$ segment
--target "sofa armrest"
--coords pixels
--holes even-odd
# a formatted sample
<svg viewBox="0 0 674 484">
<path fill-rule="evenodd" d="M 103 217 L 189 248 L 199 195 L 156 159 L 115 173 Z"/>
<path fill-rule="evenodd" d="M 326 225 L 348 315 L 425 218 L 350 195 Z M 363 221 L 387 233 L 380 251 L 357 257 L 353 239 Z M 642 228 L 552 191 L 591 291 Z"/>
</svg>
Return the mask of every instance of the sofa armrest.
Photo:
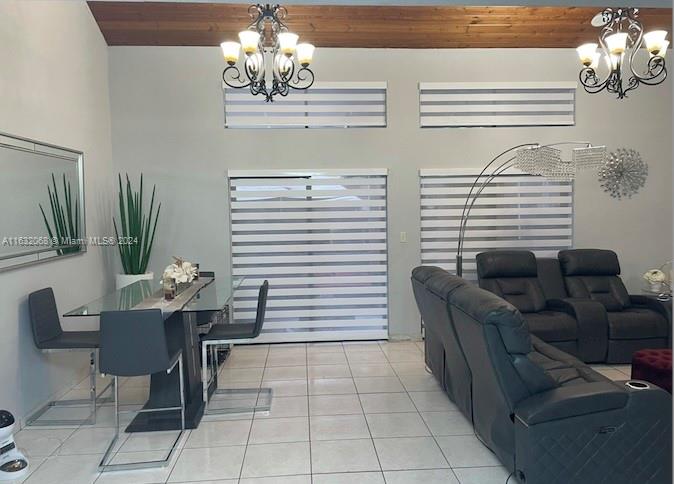
<svg viewBox="0 0 674 484">
<path fill-rule="evenodd" d="M 534 395 L 522 401 L 516 406 L 515 415 L 524 425 L 531 425 L 594 413 L 624 408 L 629 400 L 629 394 L 622 388 L 610 382 L 594 382 L 585 384 L 560 387 Z"/>
<path fill-rule="evenodd" d="M 669 346 L 672 347 L 672 323 L 671 302 L 669 307 L 663 302 L 656 299 L 657 298 L 643 295 L 630 295 L 630 303 L 635 306 L 650 309 L 662 315 L 667 321 L 669 325 L 668 338 Z"/>
<path fill-rule="evenodd" d="M 566 298 L 564 299 L 552 299 L 547 301 L 547 307 L 553 310 L 565 312 L 575 318 L 578 326 L 578 357 L 585 362 L 597 362 L 605 360 L 608 349 L 608 319 L 605 307 L 600 302 L 581 298 Z"/>
</svg>

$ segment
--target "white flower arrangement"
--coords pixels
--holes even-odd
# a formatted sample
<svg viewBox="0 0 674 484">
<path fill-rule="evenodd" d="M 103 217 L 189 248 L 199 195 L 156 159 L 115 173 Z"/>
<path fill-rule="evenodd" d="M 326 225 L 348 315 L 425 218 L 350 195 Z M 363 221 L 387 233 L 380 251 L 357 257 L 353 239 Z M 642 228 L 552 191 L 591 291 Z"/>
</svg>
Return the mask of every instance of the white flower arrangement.
<svg viewBox="0 0 674 484">
<path fill-rule="evenodd" d="M 175 262 L 167 267 L 166 268 L 163 273 L 162 280 L 165 281 L 173 279 L 177 283 L 189 283 L 193 281 L 197 274 L 197 268 L 193 266 L 190 262 L 174 256 Z"/>
<path fill-rule="evenodd" d="M 645 279 L 648 283 L 653 284 L 659 284 L 663 283 L 667 281 L 667 277 L 661 270 L 657 269 L 653 269 L 646 271 L 643 275 L 643 279 Z"/>
</svg>

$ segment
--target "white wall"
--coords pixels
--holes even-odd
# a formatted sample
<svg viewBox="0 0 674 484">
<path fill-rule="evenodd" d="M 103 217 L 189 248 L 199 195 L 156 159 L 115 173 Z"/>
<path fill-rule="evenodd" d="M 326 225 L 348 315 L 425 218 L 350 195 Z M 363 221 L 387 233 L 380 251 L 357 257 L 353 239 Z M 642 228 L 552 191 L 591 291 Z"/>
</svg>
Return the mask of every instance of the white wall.
<svg viewBox="0 0 674 484">
<path fill-rule="evenodd" d="M 409 282 L 410 270 L 419 263 L 419 210 L 417 173 L 419 168 L 481 166 L 495 154 L 515 144 L 537 141 L 585 140 L 615 148 L 622 146 L 637 149 L 651 166 L 646 188 L 630 200 L 615 201 L 601 190 L 594 174 L 585 174 L 577 181 L 575 239 L 577 247 L 602 247 L 616 249 L 622 262 L 625 281 L 632 290 L 641 289 L 640 273 L 671 258 L 672 227 L 671 164 L 671 83 L 656 87 L 642 87 L 622 102 L 607 94 L 588 95 L 579 89 L 577 99 L 577 125 L 571 127 L 460 129 L 418 129 L 418 81 L 572 81 L 577 78 L 578 64 L 573 49 L 528 50 L 413 50 L 317 49 L 315 67 L 318 81 L 388 81 L 388 128 L 380 129 L 270 130 L 224 130 L 220 77 L 223 65 L 218 48 L 162 47 L 114 47 L 110 49 L 110 75 L 114 168 L 136 175 L 143 170 L 149 182 L 157 183 L 162 210 L 152 268 L 159 271 L 175 253 L 220 272 L 230 270 L 225 173 L 230 168 L 284 168 L 389 167 L 390 305 L 390 331 L 393 336 L 418 336 L 419 321 Z M 402 231 L 408 232 L 408 243 L 399 243 Z"/>
<path fill-rule="evenodd" d="M 109 205 L 111 175 L 112 171 L 108 85 L 108 49 L 85 2 L 43 0 L 28 2 L 3 0 L 0 4 L 0 131 L 84 151 L 87 235 L 109 235 Z M 88 357 L 81 353 L 43 355 L 34 348 L 28 316 L 27 295 L 32 291 L 48 286 L 53 286 L 61 313 L 91 299 L 98 297 L 107 289 L 110 270 L 106 267 L 109 254 L 91 246 L 86 254 L 16 270 L 0 273 L 0 379 L 0 408 L 9 410 L 21 417 L 47 399 L 52 393 L 61 391 L 80 378 L 88 365 Z M 97 321 L 71 321 L 64 319 L 63 324 L 65 330 L 91 326 Z"/>
</svg>

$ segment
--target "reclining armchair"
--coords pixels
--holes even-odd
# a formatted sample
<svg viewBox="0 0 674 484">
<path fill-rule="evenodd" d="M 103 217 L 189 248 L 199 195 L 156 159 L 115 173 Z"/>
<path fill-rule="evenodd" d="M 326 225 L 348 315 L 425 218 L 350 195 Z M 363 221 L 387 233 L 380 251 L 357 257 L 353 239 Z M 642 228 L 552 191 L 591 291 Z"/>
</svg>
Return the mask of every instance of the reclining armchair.
<svg viewBox="0 0 674 484">
<path fill-rule="evenodd" d="M 522 314 L 511 304 L 499 297 L 446 272 L 435 271 L 423 282 L 418 277 L 416 284 L 423 284 L 426 294 L 443 293 L 446 315 L 426 311 L 427 338 L 435 338 L 450 325 L 471 380 L 454 381 L 454 391 L 466 392 L 465 385 L 470 388 L 470 414 L 476 435 L 523 484 L 585 484 L 595 482 L 610 482 L 614 484 L 670 484 L 672 479 L 671 412 L 671 397 L 667 392 L 642 382 L 612 382 L 575 358 L 531 335 Z M 416 268 L 413 276 L 423 274 L 425 268 Z M 424 304 L 425 298 L 418 299 L 418 304 Z M 422 292 L 420 286 L 414 295 Z"/>
<path fill-rule="evenodd" d="M 645 296 L 629 295 L 620 277 L 620 264 L 614 251 L 594 249 L 561 250 L 558 256 L 567 291 L 570 297 L 596 301 L 604 306 L 606 313 L 606 322 L 607 348 L 606 363 L 629 363 L 634 352 L 646 348 L 654 349 L 671 347 L 671 325 L 666 308 L 657 300 Z"/>
<path fill-rule="evenodd" d="M 530 331 L 544 341 L 587 362 L 599 362 L 605 360 L 607 343 L 605 334 L 606 318 L 603 306 L 596 301 L 568 299 L 557 260 L 549 259 L 537 259 L 532 252 L 523 250 L 510 251 L 491 251 L 478 254 L 476 258 L 479 283 L 480 287 L 489 291 L 504 299 L 517 308 L 527 322 Z"/>
</svg>

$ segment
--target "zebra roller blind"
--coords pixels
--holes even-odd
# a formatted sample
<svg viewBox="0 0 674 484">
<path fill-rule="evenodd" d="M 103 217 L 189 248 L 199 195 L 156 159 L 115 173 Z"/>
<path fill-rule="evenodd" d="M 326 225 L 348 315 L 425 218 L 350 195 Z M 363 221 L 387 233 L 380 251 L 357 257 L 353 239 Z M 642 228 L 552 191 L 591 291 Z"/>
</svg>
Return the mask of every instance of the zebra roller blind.
<svg viewBox="0 0 674 484">
<path fill-rule="evenodd" d="M 271 102 L 267 103 L 259 96 L 254 96 L 246 89 L 232 89 L 223 84 L 225 112 L 225 126 L 232 128 L 291 128 L 386 127 L 386 96 L 387 88 L 385 82 L 337 82 L 335 83 L 316 83 L 308 90 L 292 90 L 286 97 L 278 96 Z"/>
<path fill-rule="evenodd" d="M 480 252 L 497 249 L 530 249 L 538 256 L 555 256 L 559 250 L 573 247 L 573 184 L 569 181 L 552 181 L 541 177 L 514 173 L 499 175 L 486 187 L 472 209 L 466 231 L 463 266 L 464 278 L 477 280 L 475 257 Z M 440 266 L 454 273 L 456 266 L 456 249 L 461 213 L 468 191 L 480 170 L 420 170 L 421 217 L 421 254 L 422 264 Z"/>
<path fill-rule="evenodd" d="M 534 83 L 419 83 L 420 107 L 420 127 L 473 127 L 575 125 L 575 99 L 576 83 L 563 83 L 538 82 Z"/>
<path fill-rule="evenodd" d="M 265 278 L 270 285 L 266 316 L 259 342 L 326 341 L 331 340 L 384 339 L 388 337 L 387 272 L 387 183 L 386 170 L 363 170 L 328 170 L 319 172 L 299 171 L 229 171 L 231 218 L 232 264 L 234 276 L 246 276 L 241 288 L 235 293 L 234 316 L 237 322 L 252 322 L 255 317 L 258 288 Z"/>
</svg>

